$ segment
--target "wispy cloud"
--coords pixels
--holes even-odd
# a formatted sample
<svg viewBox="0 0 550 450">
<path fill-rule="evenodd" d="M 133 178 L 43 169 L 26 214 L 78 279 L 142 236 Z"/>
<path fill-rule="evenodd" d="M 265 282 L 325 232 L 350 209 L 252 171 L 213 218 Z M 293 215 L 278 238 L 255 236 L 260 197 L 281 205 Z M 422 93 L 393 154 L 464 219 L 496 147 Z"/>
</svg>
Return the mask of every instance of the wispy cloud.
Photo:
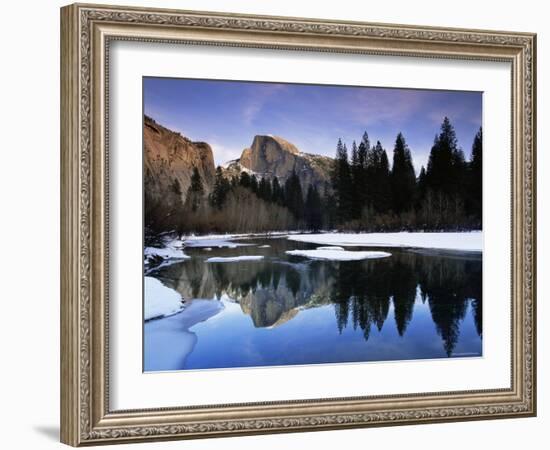
<svg viewBox="0 0 550 450">
<path fill-rule="evenodd" d="M 482 93 L 386 88 L 367 88 L 271 83 L 149 78 L 144 84 L 144 98 L 145 110 L 161 123 L 195 140 L 206 141 L 212 146 L 216 165 L 239 157 L 243 149 L 250 145 L 255 134 L 276 134 L 295 144 L 301 151 L 334 156 L 337 139 L 341 138 L 350 146 L 353 140 L 360 140 L 364 130 L 368 131 L 371 141 L 380 140 L 391 155 L 397 132 L 403 132 L 411 149 L 416 169 L 426 162 L 434 137 L 444 116 L 448 116 L 456 128 L 459 144 L 468 152 L 477 129 L 481 125 L 482 107 Z"/>
<path fill-rule="evenodd" d="M 357 92 L 351 92 L 343 99 L 346 104 L 349 117 L 357 123 L 366 126 L 372 126 L 390 121 L 397 124 L 409 119 L 415 115 L 422 106 L 425 95 L 420 91 L 395 89 L 395 90 L 388 91 L 381 89 L 368 88 L 363 90 L 357 88 Z"/>
<path fill-rule="evenodd" d="M 276 94 L 286 90 L 286 86 L 282 84 L 275 84 L 259 85 L 249 84 L 250 91 L 242 111 L 242 117 L 244 124 L 248 126 L 252 125 L 270 99 L 273 98 Z"/>
</svg>

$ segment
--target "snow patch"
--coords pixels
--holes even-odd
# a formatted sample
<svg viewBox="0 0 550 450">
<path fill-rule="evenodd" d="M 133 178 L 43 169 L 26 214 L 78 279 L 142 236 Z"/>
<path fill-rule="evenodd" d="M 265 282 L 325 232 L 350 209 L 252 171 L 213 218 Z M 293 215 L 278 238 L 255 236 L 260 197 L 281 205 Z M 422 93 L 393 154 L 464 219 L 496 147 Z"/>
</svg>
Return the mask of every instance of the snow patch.
<svg viewBox="0 0 550 450">
<path fill-rule="evenodd" d="M 152 257 L 156 256 L 161 257 L 165 259 L 189 259 L 190 257 L 184 253 L 182 249 L 181 250 L 182 244 L 180 240 L 174 240 L 167 243 L 164 248 L 150 247 L 146 247 L 144 250 L 144 256 L 146 260 L 150 259 Z"/>
<path fill-rule="evenodd" d="M 200 237 L 187 239 L 182 243 L 187 247 L 194 248 L 208 248 L 212 249 L 213 247 L 222 248 L 236 248 L 240 246 L 249 246 L 253 244 L 250 244 L 233 242 L 227 238 L 203 238 Z"/>
<path fill-rule="evenodd" d="M 312 259 L 323 260 L 348 261 L 354 261 L 368 259 L 383 258 L 391 256 L 391 253 L 376 251 L 349 251 L 336 247 L 319 247 L 318 249 L 312 250 L 291 250 L 284 253 L 294 256 L 300 256 Z"/>
<path fill-rule="evenodd" d="M 253 233 L 233 233 L 219 234 L 193 235 L 194 234 L 183 236 L 177 240 L 181 243 L 188 243 L 193 241 L 212 240 L 230 240 L 251 238 L 260 237 L 264 238 L 279 237 L 285 237 L 292 234 L 297 235 L 303 234 L 303 231 L 280 230 L 282 231 L 272 231 Z"/>
<path fill-rule="evenodd" d="M 287 236 L 289 240 L 324 245 L 337 245 L 345 247 L 351 247 L 355 246 L 364 247 L 404 247 L 481 252 L 483 248 L 483 234 L 480 230 L 470 232 L 411 232 L 389 233 L 356 233 L 358 234 L 344 233 L 307 234 Z"/>
<path fill-rule="evenodd" d="M 183 309 L 182 297 L 175 291 L 165 286 L 156 278 L 146 276 L 144 279 L 144 321 L 169 316 L 177 313 Z"/>
<path fill-rule="evenodd" d="M 221 164 L 222 167 L 227 170 L 233 170 L 231 169 L 241 172 L 245 172 L 249 174 L 250 175 L 258 175 L 258 173 L 244 166 L 240 163 L 240 159 L 234 159 Z"/>
<path fill-rule="evenodd" d="M 212 319 L 225 308 L 223 303 L 215 300 L 194 299 L 187 304 L 182 312 L 177 315 L 159 320 L 151 320 L 146 322 L 144 326 L 144 371 L 158 371 L 181 370 L 183 361 L 191 354 L 197 343 L 197 335 L 189 329 L 199 323 Z"/>
<path fill-rule="evenodd" d="M 244 255 L 246 256 L 226 257 L 216 257 L 208 258 L 205 262 L 212 263 L 235 262 L 242 261 L 257 261 L 261 260 L 265 257 L 264 256 L 260 256 Z"/>
</svg>

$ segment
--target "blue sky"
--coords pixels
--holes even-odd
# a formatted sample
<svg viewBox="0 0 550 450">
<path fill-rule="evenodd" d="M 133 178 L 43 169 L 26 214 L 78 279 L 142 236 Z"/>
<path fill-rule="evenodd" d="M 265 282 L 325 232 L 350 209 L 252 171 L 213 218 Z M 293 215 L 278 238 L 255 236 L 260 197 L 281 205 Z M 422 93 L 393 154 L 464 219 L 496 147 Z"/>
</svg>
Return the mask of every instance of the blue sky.
<svg viewBox="0 0 550 450">
<path fill-rule="evenodd" d="M 271 134 L 282 137 L 295 145 L 303 152 L 334 156 L 337 141 L 340 137 L 350 148 L 353 140 L 359 142 L 364 131 L 368 132 L 371 142 L 379 140 L 387 151 L 391 163 L 393 147 L 398 131 L 403 133 L 411 151 L 416 171 L 426 164 L 431 147 L 444 116 L 448 116 L 455 127 L 459 144 L 469 158 L 474 135 L 482 124 L 482 93 L 478 92 L 402 89 L 227 81 L 159 78 L 147 77 L 143 80 L 144 112 L 166 127 L 179 132 L 195 141 L 205 141 L 212 146 L 216 165 L 239 157 L 243 149 L 251 145 L 255 134 Z"/>
</svg>

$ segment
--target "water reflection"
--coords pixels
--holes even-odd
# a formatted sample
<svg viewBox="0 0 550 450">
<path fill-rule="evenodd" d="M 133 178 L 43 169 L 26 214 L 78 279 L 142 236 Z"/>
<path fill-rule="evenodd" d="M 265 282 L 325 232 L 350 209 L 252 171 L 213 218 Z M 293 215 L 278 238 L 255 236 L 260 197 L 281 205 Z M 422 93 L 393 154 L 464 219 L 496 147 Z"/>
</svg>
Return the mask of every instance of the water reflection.
<svg viewBox="0 0 550 450">
<path fill-rule="evenodd" d="M 290 321 L 303 311 L 326 305 L 333 306 L 334 324 L 340 336 L 350 329 L 360 333 L 367 342 L 373 332 L 393 327 L 399 337 L 405 338 L 417 308 L 426 305 L 445 354 L 453 357 L 466 313 L 471 311 L 477 337 L 474 353 L 479 354 L 482 331 L 482 266 L 481 255 L 435 255 L 392 249 L 392 256 L 388 258 L 355 262 L 310 261 L 297 257 L 284 257 L 284 250 L 289 244 L 285 239 L 278 243 L 272 241 L 270 249 L 264 251 L 266 259 L 262 261 L 212 264 L 205 262 L 204 251 L 198 250 L 191 260 L 161 268 L 152 274 L 169 287 L 177 291 L 186 299 L 215 299 L 228 298 L 239 305 L 241 311 L 251 319 L 254 328 L 275 328 Z M 241 247 L 237 254 L 258 254 L 258 247 Z M 217 254 L 235 254 L 236 250 L 219 250 Z M 423 337 L 414 335 L 414 339 L 419 342 Z M 426 330 L 424 339 L 429 340 L 429 334 Z"/>
</svg>

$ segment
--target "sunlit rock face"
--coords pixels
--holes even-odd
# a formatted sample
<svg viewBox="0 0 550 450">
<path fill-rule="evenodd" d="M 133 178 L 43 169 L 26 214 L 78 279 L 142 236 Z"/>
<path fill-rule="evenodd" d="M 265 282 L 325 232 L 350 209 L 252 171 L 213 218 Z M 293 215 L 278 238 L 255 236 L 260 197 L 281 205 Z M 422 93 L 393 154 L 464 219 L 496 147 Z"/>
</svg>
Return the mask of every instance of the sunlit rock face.
<svg viewBox="0 0 550 450">
<path fill-rule="evenodd" d="M 150 200 L 161 202 L 172 195 L 174 183 L 178 182 L 183 203 L 190 185 L 193 168 L 198 169 L 206 196 L 211 191 L 214 183 L 216 169 L 212 149 L 207 142 L 194 142 L 186 137 L 159 124 L 152 118 L 145 116 L 143 130 L 144 154 L 144 187 Z M 239 176 L 242 170 L 260 177 L 272 178 L 276 177 L 283 182 L 294 172 L 299 176 L 303 189 L 312 184 L 321 192 L 330 188 L 330 176 L 334 162 L 332 158 L 300 152 L 296 146 L 280 137 L 268 135 L 256 135 L 250 147 L 243 150 L 241 157 L 225 164 L 223 169 L 226 177 Z"/>
<path fill-rule="evenodd" d="M 259 175 L 269 178 L 277 177 L 283 181 L 294 172 L 299 176 L 302 186 L 314 185 L 321 190 L 330 184 L 330 175 L 334 159 L 324 156 L 301 153 L 296 146 L 280 137 L 268 135 L 256 135 L 253 140 L 252 145 L 244 150 L 239 160 L 234 161 L 234 163 Z"/>
<path fill-rule="evenodd" d="M 215 173 L 215 167 L 212 149 L 206 142 L 193 142 L 179 133 L 172 131 L 157 123 L 145 115 L 143 130 L 144 154 L 144 188 L 151 199 L 162 199 L 173 191 L 173 186 L 176 179 L 179 184 L 182 198 L 184 202 L 191 180 L 192 170 L 197 167 L 206 193 L 210 192 L 213 185 Z"/>
</svg>

